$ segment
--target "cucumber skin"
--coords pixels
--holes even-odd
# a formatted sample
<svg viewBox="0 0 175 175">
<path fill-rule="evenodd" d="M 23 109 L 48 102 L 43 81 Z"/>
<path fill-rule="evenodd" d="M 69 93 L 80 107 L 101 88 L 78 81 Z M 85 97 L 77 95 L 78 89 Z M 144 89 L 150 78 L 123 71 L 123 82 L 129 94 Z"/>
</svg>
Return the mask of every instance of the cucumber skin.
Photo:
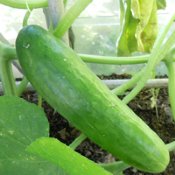
<svg viewBox="0 0 175 175">
<path fill-rule="evenodd" d="M 158 173 L 165 170 L 169 162 L 169 153 L 163 141 L 158 137 L 156 133 L 149 128 L 127 105 L 123 104 L 121 100 L 116 97 L 86 65 L 77 55 L 74 51 L 69 48 L 61 41 L 57 39 L 39 26 L 33 25 L 25 27 L 21 30 L 17 38 L 16 44 L 17 54 L 19 60 L 25 74 L 33 86 L 42 97 L 53 107 L 67 119 L 77 128 L 93 141 L 126 163 L 133 166 L 142 171 L 153 173 Z"/>
</svg>

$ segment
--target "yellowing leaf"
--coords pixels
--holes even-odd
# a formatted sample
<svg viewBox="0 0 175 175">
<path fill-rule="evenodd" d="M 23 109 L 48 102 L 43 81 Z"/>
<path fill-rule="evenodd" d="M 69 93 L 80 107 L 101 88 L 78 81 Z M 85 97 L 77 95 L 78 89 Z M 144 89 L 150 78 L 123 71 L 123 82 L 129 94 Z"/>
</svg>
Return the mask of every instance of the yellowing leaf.
<svg viewBox="0 0 175 175">
<path fill-rule="evenodd" d="M 118 55 L 124 56 L 131 55 L 131 53 L 136 52 L 150 52 L 154 44 L 158 32 L 157 11 L 157 4 L 156 0 L 127 0 L 126 3 L 127 7 L 125 10 L 124 20 L 123 21 L 121 34 L 118 40 L 117 45 L 117 49 Z"/>
<path fill-rule="evenodd" d="M 157 10 L 156 1 L 154 0 L 139 0 L 141 1 L 136 0 L 132 0 L 131 3 L 131 8 L 133 12 L 133 17 L 138 19 L 139 21 L 136 31 L 135 36 L 137 40 L 137 45 L 138 51 L 145 52 L 150 52 L 150 50 L 151 50 L 157 35 L 157 14 Z"/>
</svg>

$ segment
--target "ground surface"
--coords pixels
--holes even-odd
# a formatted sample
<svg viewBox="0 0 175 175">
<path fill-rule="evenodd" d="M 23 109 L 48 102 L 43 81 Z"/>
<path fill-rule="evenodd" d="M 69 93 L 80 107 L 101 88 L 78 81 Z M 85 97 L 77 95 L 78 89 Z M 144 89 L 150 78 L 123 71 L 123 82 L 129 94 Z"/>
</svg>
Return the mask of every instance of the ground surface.
<svg viewBox="0 0 175 175">
<path fill-rule="evenodd" d="M 172 116 L 168 100 L 167 88 L 163 88 L 159 90 L 146 89 L 139 94 L 133 101 L 128 104 L 133 110 L 137 114 L 162 138 L 165 143 L 168 143 L 175 140 L 175 122 L 172 121 Z M 51 108 L 46 102 L 43 102 L 43 106 L 48 118 L 50 125 L 50 136 L 55 137 L 67 144 L 69 144 L 79 135 L 79 131 L 74 128 L 70 126 L 68 122 Z M 76 150 L 90 159 L 96 162 L 110 162 L 115 160 L 111 155 L 101 149 L 96 145 L 88 140 L 85 140 Z M 171 153 L 171 161 L 168 167 L 165 172 L 158 175 L 175 175 L 175 153 Z M 151 175 L 151 174 L 140 172 L 135 169 L 131 168 L 124 172 L 125 175 Z M 37 103 L 37 94 L 33 93 L 26 93 L 23 97 L 29 101 Z M 113 74 L 110 78 L 116 78 Z M 117 78 L 122 78 L 126 76 L 121 76 Z M 102 76 L 103 79 L 108 77 Z"/>
</svg>

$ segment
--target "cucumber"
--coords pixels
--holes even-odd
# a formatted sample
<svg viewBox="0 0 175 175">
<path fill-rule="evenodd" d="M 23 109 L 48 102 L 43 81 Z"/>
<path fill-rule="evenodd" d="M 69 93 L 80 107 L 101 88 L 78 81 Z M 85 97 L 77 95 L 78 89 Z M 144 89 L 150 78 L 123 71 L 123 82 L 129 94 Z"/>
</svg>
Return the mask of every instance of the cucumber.
<svg viewBox="0 0 175 175">
<path fill-rule="evenodd" d="M 77 128 L 93 141 L 104 149 L 108 151 L 118 158 L 142 171 L 154 173 L 158 173 L 164 171 L 169 161 L 169 153 L 165 145 L 155 132 L 150 129 L 140 118 L 105 86 L 101 81 L 86 65 L 77 55 L 74 51 L 65 45 L 62 41 L 58 39 L 41 27 L 35 25 L 31 25 L 24 28 L 20 31 L 16 41 L 16 47 L 17 55 L 23 70 L 28 79 L 39 94 L 54 108 L 67 119 Z"/>
</svg>

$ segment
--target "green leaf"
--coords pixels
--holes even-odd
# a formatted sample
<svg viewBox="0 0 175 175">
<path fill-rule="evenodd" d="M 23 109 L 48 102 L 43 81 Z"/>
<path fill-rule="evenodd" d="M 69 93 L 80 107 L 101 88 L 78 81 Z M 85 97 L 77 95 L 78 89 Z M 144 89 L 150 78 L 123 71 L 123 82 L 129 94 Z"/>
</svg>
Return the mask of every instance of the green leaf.
<svg viewBox="0 0 175 175">
<path fill-rule="evenodd" d="M 137 40 L 138 51 L 145 52 L 150 52 L 157 36 L 158 31 L 157 14 L 157 8 L 156 1 L 154 0 L 141 0 L 143 1 L 136 0 L 132 0 L 131 7 L 132 13 L 134 18 L 139 20 L 139 23 L 138 23 L 135 35 Z"/>
<path fill-rule="evenodd" d="M 112 175 L 111 173 L 105 170 L 97 164 L 76 152 L 68 146 L 67 146 L 56 139 L 52 138 L 43 137 L 43 138 L 38 139 L 30 145 L 27 149 L 28 151 L 37 155 L 53 163 L 59 167 L 61 167 L 67 174 L 72 175 Z"/>
<path fill-rule="evenodd" d="M 157 8 L 160 9 L 165 9 L 166 7 L 166 0 L 156 0 L 157 4 Z"/>
<path fill-rule="evenodd" d="M 48 136 L 48 122 L 44 113 L 40 108 L 33 104 L 31 104 L 17 97 L 12 97 L 4 96 L 0 98 L 0 174 L 3 175 L 49 175 L 53 174 L 54 175 L 58 174 L 58 169 L 53 165 L 44 160 L 38 158 L 32 155 L 25 151 L 26 147 L 30 144 L 36 139 L 42 136 Z"/>
<path fill-rule="evenodd" d="M 137 19 L 133 18 L 131 10 L 131 0 L 127 1 L 127 9 L 126 7 L 125 12 L 122 26 L 122 30 L 117 43 L 117 54 L 120 56 L 128 56 L 133 52 L 137 50 L 137 41 L 135 37 L 136 29 L 139 21 Z"/>
<path fill-rule="evenodd" d="M 135 0 L 127 0 L 126 3 L 127 3 L 127 7 L 125 11 L 125 15 L 122 26 L 122 31 L 118 41 L 117 49 L 118 55 L 125 56 L 131 55 L 134 52 L 150 52 L 154 44 L 158 32 L 157 11 L 157 7 L 156 0 L 141 0 L 143 1 Z"/>
</svg>

